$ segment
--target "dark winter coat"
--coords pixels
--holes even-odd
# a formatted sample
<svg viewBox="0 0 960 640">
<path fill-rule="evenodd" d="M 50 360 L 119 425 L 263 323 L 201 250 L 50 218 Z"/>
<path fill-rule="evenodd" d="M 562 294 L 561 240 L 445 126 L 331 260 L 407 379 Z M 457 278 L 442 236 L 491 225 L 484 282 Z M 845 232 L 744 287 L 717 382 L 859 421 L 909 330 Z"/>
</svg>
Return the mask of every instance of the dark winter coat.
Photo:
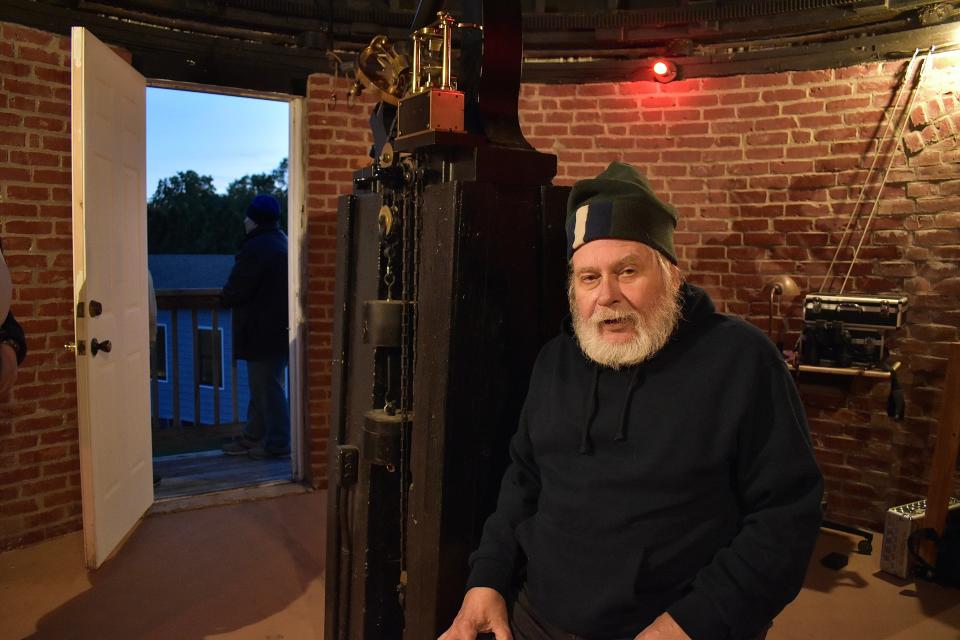
<svg viewBox="0 0 960 640">
<path fill-rule="evenodd" d="M 670 342 L 651 360 L 619 371 L 598 366 L 583 356 L 574 337 L 566 332 L 548 343 L 537 358 L 518 430 L 511 443 L 512 462 L 503 479 L 497 510 L 487 521 L 480 546 L 472 556 L 469 586 L 488 586 L 510 594 L 516 564 L 526 557 L 526 590 L 532 607 L 550 622 L 568 632 L 594 639 L 633 637 L 667 610 L 693 640 L 753 638 L 799 592 L 821 521 L 822 478 L 813 455 L 804 413 L 794 384 L 780 354 L 763 333 L 744 321 L 718 314 L 708 296 L 696 287 L 684 285 L 683 319 Z"/>
<path fill-rule="evenodd" d="M 275 225 L 259 225 L 246 235 L 240 246 L 240 250 L 227 282 L 221 292 L 221 304 L 233 310 L 232 324 L 234 357 L 246 360 L 265 360 L 288 354 L 288 293 L 287 236 Z"/>
<path fill-rule="evenodd" d="M 27 346 L 24 332 L 22 328 L 15 318 L 12 312 L 8 312 L 7 316 L 0 327 L 0 340 L 12 340 L 17 346 L 16 350 L 18 364 L 22 364 L 27 354 Z"/>
</svg>

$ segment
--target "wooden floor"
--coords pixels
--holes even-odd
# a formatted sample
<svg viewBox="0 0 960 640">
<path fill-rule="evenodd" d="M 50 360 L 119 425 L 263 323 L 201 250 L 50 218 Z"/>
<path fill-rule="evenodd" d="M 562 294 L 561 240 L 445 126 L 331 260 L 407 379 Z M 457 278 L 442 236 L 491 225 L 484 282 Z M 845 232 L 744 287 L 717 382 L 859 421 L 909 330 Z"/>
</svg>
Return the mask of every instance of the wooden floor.
<svg viewBox="0 0 960 640">
<path fill-rule="evenodd" d="M 227 456 L 219 450 L 213 450 L 154 458 L 154 475 L 160 479 L 154 486 L 155 500 L 209 493 L 247 486 L 290 481 L 292 477 L 290 456 L 260 460 L 254 460 L 246 456 Z"/>
</svg>

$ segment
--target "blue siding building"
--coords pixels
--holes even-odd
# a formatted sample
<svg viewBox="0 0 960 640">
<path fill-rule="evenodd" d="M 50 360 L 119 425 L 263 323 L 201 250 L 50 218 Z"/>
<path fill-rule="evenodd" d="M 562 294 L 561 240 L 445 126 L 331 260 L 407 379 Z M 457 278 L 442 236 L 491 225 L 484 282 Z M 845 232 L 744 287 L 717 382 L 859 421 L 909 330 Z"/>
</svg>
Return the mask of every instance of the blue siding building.
<svg viewBox="0 0 960 640">
<path fill-rule="evenodd" d="M 216 309 L 218 331 L 214 333 L 214 307 L 213 303 L 190 309 L 190 301 L 202 296 L 217 293 L 226 281 L 234 262 L 234 255 L 155 254 L 147 257 L 158 301 L 157 326 L 157 346 L 155 379 L 157 392 L 155 412 L 161 427 L 172 425 L 177 413 L 181 422 L 212 425 L 218 422 L 214 408 L 215 396 L 219 396 L 219 423 L 245 422 L 249 397 L 246 364 L 243 360 L 236 361 L 236 375 L 233 371 L 232 332 L 232 312 L 226 309 Z M 199 420 L 196 416 L 195 390 L 199 391 Z M 178 412 L 174 402 L 175 390 L 179 400 Z M 195 376 L 199 372 L 199 384 L 195 386 Z"/>
</svg>

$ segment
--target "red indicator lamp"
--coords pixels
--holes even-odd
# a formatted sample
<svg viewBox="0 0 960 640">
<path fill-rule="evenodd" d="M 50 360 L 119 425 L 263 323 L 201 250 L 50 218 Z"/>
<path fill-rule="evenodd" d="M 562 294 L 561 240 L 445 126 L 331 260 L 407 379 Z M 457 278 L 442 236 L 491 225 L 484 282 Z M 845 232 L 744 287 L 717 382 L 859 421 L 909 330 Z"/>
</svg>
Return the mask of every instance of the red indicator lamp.
<svg viewBox="0 0 960 640">
<path fill-rule="evenodd" d="M 653 63 L 651 67 L 654 79 L 659 82 L 664 83 L 670 82 L 676 78 L 677 74 L 677 68 L 676 64 L 669 60 L 665 59 L 656 59 Z"/>
</svg>

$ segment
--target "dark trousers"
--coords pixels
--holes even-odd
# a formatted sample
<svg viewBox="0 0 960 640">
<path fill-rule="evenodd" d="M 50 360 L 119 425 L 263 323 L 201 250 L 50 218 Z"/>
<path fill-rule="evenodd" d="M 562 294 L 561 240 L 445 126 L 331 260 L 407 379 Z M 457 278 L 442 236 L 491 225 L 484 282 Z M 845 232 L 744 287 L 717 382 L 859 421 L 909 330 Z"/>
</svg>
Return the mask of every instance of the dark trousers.
<svg viewBox="0 0 960 640">
<path fill-rule="evenodd" d="M 251 442 L 261 443 L 266 450 L 279 452 L 288 449 L 290 444 L 290 429 L 289 406 L 285 393 L 284 374 L 288 358 L 284 355 L 265 360 L 247 361 L 247 371 L 250 396 L 248 408 L 247 423 L 243 431 L 243 437 Z"/>
<path fill-rule="evenodd" d="M 522 591 L 514 605 L 510 619 L 511 629 L 515 640 L 589 640 L 584 637 L 562 631 L 540 617 L 538 613 L 532 609 L 524 591 Z M 755 640 L 765 640 L 766 630 L 757 636 Z M 633 640 L 636 635 L 632 635 L 621 640 Z"/>
<path fill-rule="evenodd" d="M 510 621 L 514 640 L 589 640 L 584 637 L 562 631 L 545 620 L 530 606 L 525 591 L 521 591 L 513 608 Z M 631 636 L 622 640 L 632 640 L 636 636 Z"/>
</svg>

